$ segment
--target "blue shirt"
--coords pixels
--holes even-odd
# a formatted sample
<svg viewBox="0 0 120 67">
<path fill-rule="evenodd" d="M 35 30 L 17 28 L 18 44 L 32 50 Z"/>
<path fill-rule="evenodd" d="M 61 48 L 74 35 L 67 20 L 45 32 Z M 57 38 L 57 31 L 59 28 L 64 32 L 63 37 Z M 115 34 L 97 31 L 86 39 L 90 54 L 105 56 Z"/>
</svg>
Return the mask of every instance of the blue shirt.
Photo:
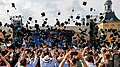
<svg viewBox="0 0 120 67">
<path fill-rule="evenodd" d="M 60 65 L 56 62 L 57 61 L 52 58 L 49 62 L 45 62 L 42 57 L 41 59 L 40 57 L 40 63 L 41 67 L 58 67 Z"/>
</svg>

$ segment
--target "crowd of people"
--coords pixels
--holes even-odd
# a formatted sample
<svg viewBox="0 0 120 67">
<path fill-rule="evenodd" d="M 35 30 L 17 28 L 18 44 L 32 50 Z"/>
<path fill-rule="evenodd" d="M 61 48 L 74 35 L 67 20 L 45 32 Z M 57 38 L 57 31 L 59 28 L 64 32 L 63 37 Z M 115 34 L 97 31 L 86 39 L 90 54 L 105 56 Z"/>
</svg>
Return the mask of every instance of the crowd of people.
<svg viewBox="0 0 120 67">
<path fill-rule="evenodd" d="M 17 31 L 13 32 L 13 34 L 13 39 L 10 34 L 6 34 L 9 32 L 2 31 L 4 32 L 0 31 L 3 36 L 4 37 L 0 38 L 0 67 L 113 67 L 114 64 L 113 59 L 114 61 L 113 56 L 116 54 L 120 54 L 120 36 L 119 31 L 113 29 L 105 30 L 97 31 L 99 30 L 92 32 L 93 36 L 87 39 L 85 39 L 87 35 L 88 36 L 92 33 L 86 34 L 85 34 L 87 29 L 85 30 L 80 29 L 80 31 L 75 37 L 75 32 L 71 30 L 59 29 L 56 28 L 56 29 L 49 28 L 45 30 L 43 30 L 36 28 L 36 30 L 31 30 L 27 28 L 29 27 L 23 27 L 20 29 L 17 28 Z M 111 34 L 110 35 L 111 41 L 109 42 L 107 38 L 107 33 Z M 12 28 L 15 28 L 12 24 L 11 25 L 7 25 L 5 26 L 9 26 Z M 14 31 L 16 29 L 12 30 Z M 118 66 L 120 66 L 119 64 Z M 119 61 L 119 58 L 118 59 Z"/>
</svg>

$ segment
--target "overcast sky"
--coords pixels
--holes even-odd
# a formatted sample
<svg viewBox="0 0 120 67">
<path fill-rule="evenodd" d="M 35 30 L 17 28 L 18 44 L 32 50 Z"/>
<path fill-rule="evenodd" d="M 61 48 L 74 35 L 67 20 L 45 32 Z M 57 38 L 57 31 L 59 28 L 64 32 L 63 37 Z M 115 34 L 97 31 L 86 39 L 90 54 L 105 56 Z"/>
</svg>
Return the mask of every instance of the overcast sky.
<svg viewBox="0 0 120 67">
<path fill-rule="evenodd" d="M 105 0 L 0 0 L 0 21 L 2 21 L 4 23 L 10 23 L 9 16 L 15 15 L 19 15 L 20 14 L 24 16 L 24 23 L 26 23 L 27 19 L 29 16 L 33 17 L 33 20 L 37 19 L 40 25 L 41 23 L 42 25 L 42 18 L 40 14 L 42 13 L 40 12 L 46 12 L 46 16 L 48 19 L 48 24 L 51 25 L 55 24 L 55 19 L 58 18 L 59 18 L 61 22 L 66 20 L 70 15 L 75 15 L 79 14 L 82 16 L 80 17 L 85 17 L 86 14 L 99 14 L 99 12 L 103 12 L 104 10 L 104 6 Z M 116 13 L 116 15 L 119 19 L 120 17 L 120 8 L 119 3 L 120 5 L 120 0 L 112 0 L 113 2 L 113 9 Z M 11 7 L 11 3 L 15 3 L 15 5 L 17 9 L 16 11 L 15 9 Z M 87 1 L 87 6 L 83 6 L 82 3 L 83 1 Z M 92 6 L 96 11 L 92 12 L 89 11 Z M 59 16 L 58 17 L 57 12 L 61 11 L 61 15 Z M 73 14 L 71 11 L 73 8 L 74 6 L 75 11 Z M 7 14 L 7 9 L 11 11 L 8 13 Z M 71 25 L 73 25 L 72 23 Z"/>
</svg>

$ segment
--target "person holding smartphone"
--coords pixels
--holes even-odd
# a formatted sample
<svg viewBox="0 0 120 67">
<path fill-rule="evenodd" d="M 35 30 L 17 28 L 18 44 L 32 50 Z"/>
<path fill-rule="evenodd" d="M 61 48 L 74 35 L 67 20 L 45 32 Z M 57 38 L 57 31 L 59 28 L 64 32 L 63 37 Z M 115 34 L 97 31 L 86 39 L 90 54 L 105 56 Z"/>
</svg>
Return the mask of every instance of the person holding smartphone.
<svg viewBox="0 0 120 67">
<path fill-rule="evenodd" d="M 67 53 L 62 61 L 59 66 L 60 67 L 64 67 L 65 62 L 68 60 L 68 67 L 82 67 L 82 63 L 84 67 L 88 67 L 85 61 L 82 56 L 82 53 L 81 52 L 76 50 L 77 51 L 71 51 Z"/>
</svg>

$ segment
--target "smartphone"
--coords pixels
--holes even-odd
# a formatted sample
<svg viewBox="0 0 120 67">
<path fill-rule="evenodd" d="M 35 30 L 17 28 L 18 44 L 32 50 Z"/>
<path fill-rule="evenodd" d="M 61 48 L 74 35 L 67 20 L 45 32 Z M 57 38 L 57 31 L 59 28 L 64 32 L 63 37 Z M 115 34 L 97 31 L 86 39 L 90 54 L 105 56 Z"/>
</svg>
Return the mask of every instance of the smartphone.
<svg viewBox="0 0 120 67">
<path fill-rule="evenodd" d="M 71 55 L 78 55 L 78 52 L 71 52 L 70 56 Z"/>
<path fill-rule="evenodd" d="M 113 57 L 113 67 L 120 67 L 120 54 L 114 54 Z"/>
<path fill-rule="evenodd" d="M 114 61 L 110 60 L 108 62 L 108 67 L 113 67 L 113 62 Z"/>
</svg>

